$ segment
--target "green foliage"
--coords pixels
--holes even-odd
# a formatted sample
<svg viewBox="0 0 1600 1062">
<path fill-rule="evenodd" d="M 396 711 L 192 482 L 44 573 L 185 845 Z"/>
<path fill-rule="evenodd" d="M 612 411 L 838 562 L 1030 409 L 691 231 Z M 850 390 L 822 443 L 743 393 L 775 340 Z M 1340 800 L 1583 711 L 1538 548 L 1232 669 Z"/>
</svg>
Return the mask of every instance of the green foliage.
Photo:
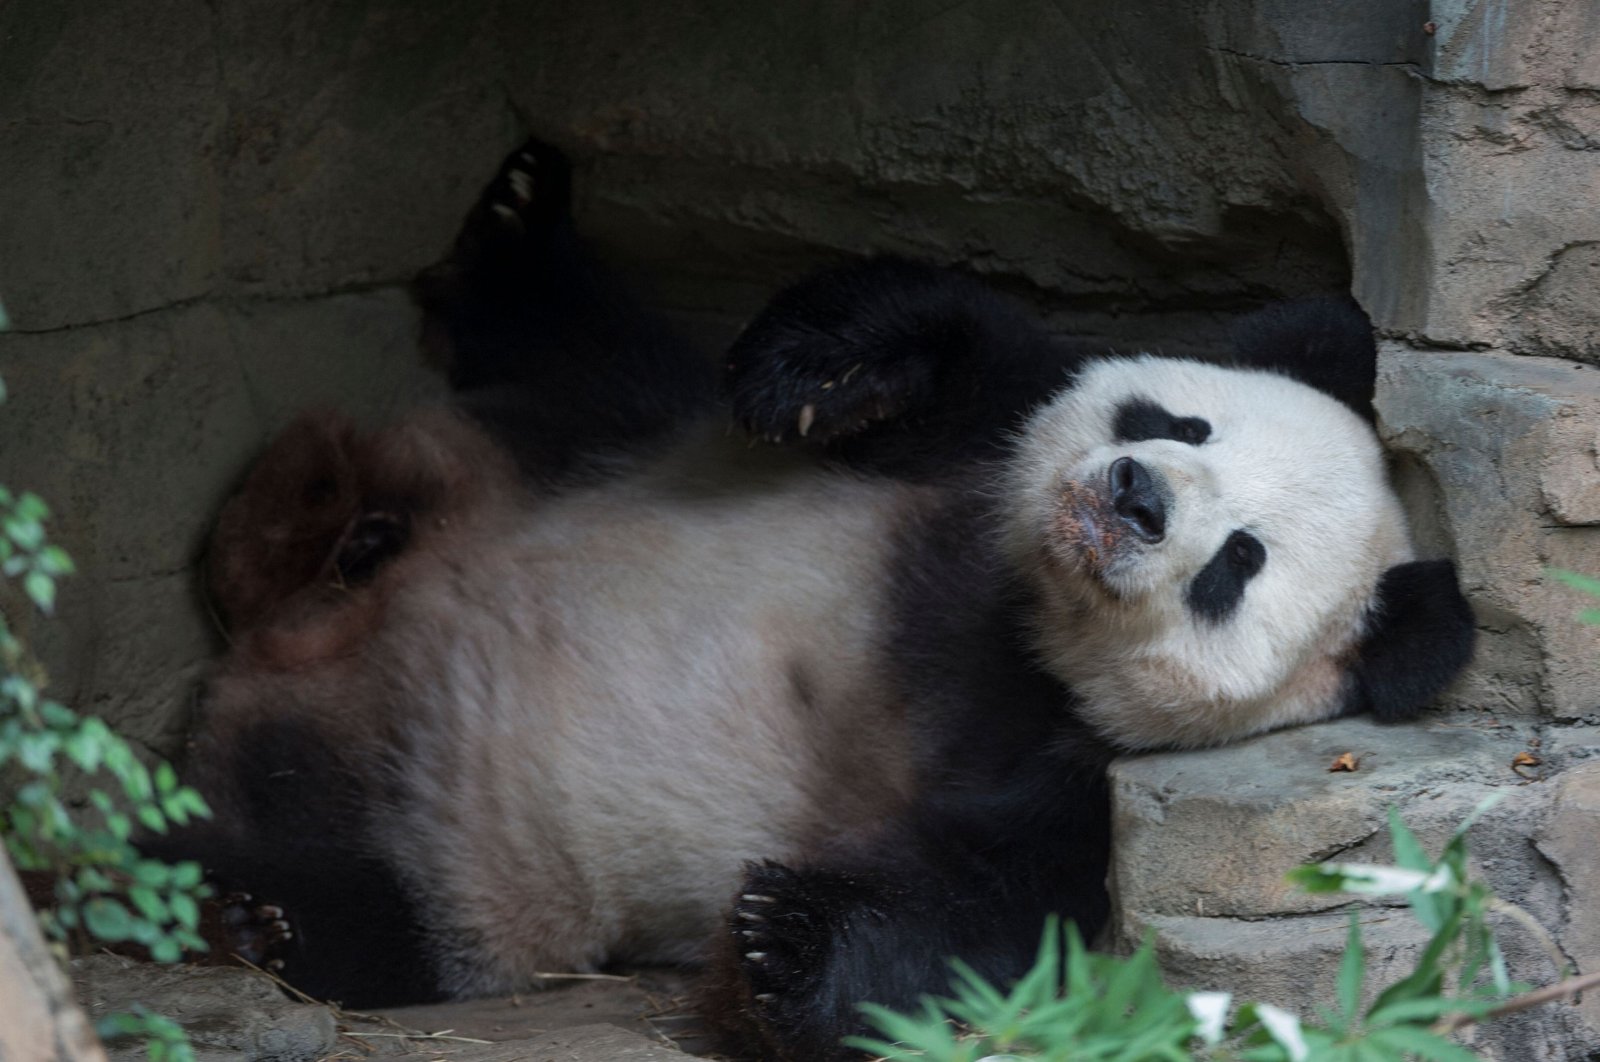
<svg viewBox="0 0 1600 1062">
<path fill-rule="evenodd" d="M 1600 579 L 1560 569 L 1548 569 L 1547 573 L 1556 580 L 1596 598 L 1600 598 Z M 1578 618 L 1582 623 L 1600 625 L 1600 608 L 1591 608 L 1580 612 Z"/>
<path fill-rule="evenodd" d="M 885 1038 L 851 1041 L 887 1059 L 925 1059 L 931 1062 L 1021 1062 L 1027 1058 L 1050 1062 L 1294 1062 L 1473 1062 L 1474 1054 L 1446 1039 L 1435 1024 L 1450 1016 L 1481 1018 L 1522 987 L 1509 981 L 1503 956 L 1486 921 L 1489 913 L 1505 906 L 1468 874 L 1465 834 L 1472 822 L 1495 802 L 1491 797 L 1456 830 L 1438 858 L 1432 860 L 1393 810 L 1389 816 L 1398 866 L 1312 865 L 1291 872 L 1290 878 L 1309 891 L 1404 895 L 1414 915 L 1433 933 L 1411 973 L 1381 990 L 1364 1009 L 1361 1004 L 1367 980 L 1359 914 L 1353 913 L 1337 980 L 1337 1008 L 1321 1010 L 1314 1022 L 1267 1004 L 1244 1003 L 1229 1017 L 1231 996 L 1217 992 L 1174 992 L 1163 985 L 1150 941 L 1128 959 L 1091 954 L 1069 925 L 1063 949 L 1060 927 L 1049 923 L 1036 964 L 1009 992 L 1000 992 L 958 962 L 950 999 L 925 998 L 920 1012 L 906 1016 L 869 1004 L 861 1009 Z"/>
<path fill-rule="evenodd" d="M 61 954 L 72 944 L 83 950 L 106 943 L 143 945 L 157 961 L 176 962 L 185 948 L 201 950 L 198 900 L 206 894 L 198 863 L 169 864 L 142 856 L 131 840 L 137 827 L 159 834 L 210 812 L 197 792 L 179 784 L 174 770 L 163 762 L 152 770 L 138 760 L 129 745 L 100 719 L 81 716 L 43 694 L 43 672 L 0 611 L 0 769 L 18 782 L 8 801 L 0 805 L 0 834 L 17 868 L 53 876 L 54 906 L 40 914 L 41 926 Z M 47 505 L 32 493 L 15 494 L 0 485 L 0 588 L 19 587 L 25 604 L 48 616 L 55 608 L 57 580 L 74 570 L 69 556 L 46 539 Z M 128 1016 L 148 1036 L 151 1059 L 192 1059 L 178 1026 L 156 1015 Z M 89 784 L 83 807 L 68 803 L 63 772 L 80 771 Z"/>
<path fill-rule="evenodd" d="M 109 1015 L 96 1023 L 96 1031 L 105 1041 L 126 1037 L 144 1037 L 149 1062 L 194 1062 L 195 1056 L 193 1048 L 181 1026 L 166 1017 L 152 1013 L 142 1006 L 136 1005 L 132 1010 Z"/>
<path fill-rule="evenodd" d="M 852 1045 L 888 1058 L 926 1057 L 944 1062 L 969 1062 L 999 1053 L 1051 1060 L 1185 1062 L 1196 1025 L 1181 995 L 1168 991 L 1162 983 L 1149 942 L 1128 960 L 1088 952 L 1074 926 L 1067 925 L 1064 944 L 1060 923 L 1050 919 L 1034 967 L 1007 993 L 1001 993 L 964 964 L 955 961 L 954 999 L 924 999 L 922 1013 L 906 1017 L 872 1004 L 862 1006 L 870 1021 L 892 1041 L 857 1039 Z"/>
</svg>

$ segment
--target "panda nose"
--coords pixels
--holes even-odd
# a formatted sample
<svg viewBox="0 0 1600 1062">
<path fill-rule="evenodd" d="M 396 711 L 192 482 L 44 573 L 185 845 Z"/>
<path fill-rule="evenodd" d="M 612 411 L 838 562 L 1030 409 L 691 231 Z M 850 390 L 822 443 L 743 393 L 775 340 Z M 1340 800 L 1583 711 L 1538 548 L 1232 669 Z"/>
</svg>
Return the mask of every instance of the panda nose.
<svg viewBox="0 0 1600 1062">
<path fill-rule="evenodd" d="M 1166 504 L 1151 473 L 1137 460 L 1127 456 L 1116 459 L 1110 467 L 1108 479 L 1113 508 L 1123 520 L 1144 542 L 1152 544 L 1159 542 L 1164 538 L 1167 517 Z"/>
</svg>

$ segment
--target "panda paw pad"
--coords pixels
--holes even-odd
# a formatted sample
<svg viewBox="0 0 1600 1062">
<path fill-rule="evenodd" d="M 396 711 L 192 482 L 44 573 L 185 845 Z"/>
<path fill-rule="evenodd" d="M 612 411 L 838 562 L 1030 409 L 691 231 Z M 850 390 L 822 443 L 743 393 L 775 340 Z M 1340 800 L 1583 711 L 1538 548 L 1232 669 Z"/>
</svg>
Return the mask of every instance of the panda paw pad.
<svg viewBox="0 0 1600 1062">
<path fill-rule="evenodd" d="M 258 902 L 248 893 L 234 893 L 221 898 L 221 920 L 225 943 L 230 953 L 251 964 L 273 971 L 283 965 L 282 955 L 294 937 L 292 923 L 282 905 Z"/>
</svg>

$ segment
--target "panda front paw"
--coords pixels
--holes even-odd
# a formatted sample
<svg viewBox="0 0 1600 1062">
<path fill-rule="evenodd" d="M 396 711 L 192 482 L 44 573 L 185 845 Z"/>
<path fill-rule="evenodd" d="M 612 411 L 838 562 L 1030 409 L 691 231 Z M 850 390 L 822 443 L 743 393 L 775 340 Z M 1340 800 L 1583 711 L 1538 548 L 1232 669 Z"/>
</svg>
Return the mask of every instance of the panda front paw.
<svg viewBox="0 0 1600 1062">
<path fill-rule="evenodd" d="M 779 294 L 736 341 L 728 357 L 726 381 L 736 421 L 753 437 L 774 442 L 827 442 L 860 434 L 877 425 L 905 418 L 926 407 L 934 397 L 941 365 L 952 352 L 951 337 L 937 313 L 922 313 L 934 293 L 948 283 L 946 276 L 928 267 L 895 259 L 881 259 L 816 275 Z"/>
<path fill-rule="evenodd" d="M 864 960 L 870 967 L 872 947 L 857 955 L 858 936 L 879 930 L 887 917 L 883 904 L 893 902 L 894 887 L 876 876 L 818 868 L 798 870 L 773 862 L 750 866 L 729 918 L 729 931 L 733 935 L 746 1017 L 777 1058 L 818 1060 L 846 1056 L 840 1039 L 860 1030 L 857 1010 L 863 979 L 871 980 L 872 970 L 859 967 Z"/>
</svg>

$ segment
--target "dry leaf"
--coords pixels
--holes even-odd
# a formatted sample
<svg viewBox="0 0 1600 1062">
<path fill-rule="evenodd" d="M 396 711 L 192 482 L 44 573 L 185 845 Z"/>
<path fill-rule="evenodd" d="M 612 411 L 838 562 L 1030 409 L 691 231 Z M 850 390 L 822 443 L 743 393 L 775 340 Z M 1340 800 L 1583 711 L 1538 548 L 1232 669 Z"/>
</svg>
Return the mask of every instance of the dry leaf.
<svg viewBox="0 0 1600 1062">
<path fill-rule="evenodd" d="M 1329 768 L 1329 772 L 1356 772 L 1359 767 L 1359 761 L 1352 752 L 1345 752 L 1337 758 Z"/>
</svg>

